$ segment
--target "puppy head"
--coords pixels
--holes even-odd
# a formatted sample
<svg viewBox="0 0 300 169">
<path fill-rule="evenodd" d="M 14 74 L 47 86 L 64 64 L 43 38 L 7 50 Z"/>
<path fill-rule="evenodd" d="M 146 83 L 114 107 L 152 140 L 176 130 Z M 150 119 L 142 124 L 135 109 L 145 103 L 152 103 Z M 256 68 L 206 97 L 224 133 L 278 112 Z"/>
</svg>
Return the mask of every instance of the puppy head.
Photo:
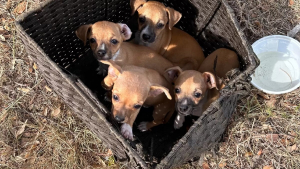
<svg viewBox="0 0 300 169">
<path fill-rule="evenodd" d="M 163 29 L 169 29 L 171 30 L 174 25 L 179 21 L 182 15 L 177 11 L 171 8 L 167 7 L 165 7 L 162 3 L 154 1 L 145 2 L 147 1 L 145 0 L 131 0 L 130 2 L 132 10 L 132 15 L 136 11 L 138 12 L 139 16 L 138 22 L 139 26 L 140 36 L 139 38 L 145 43 L 152 43 L 155 41 L 156 37 L 160 35 Z"/>
<path fill-rule="evenodd" d="M 153 84 L 145 77 L 145 69 L 140 67 L 132 66 L 126 66 L 122 68 L 110 61 L 103 61 L 101 62 L 110 65 L 108 71 L 108 76 L 110 76 L 114 83 L 112 91 L 112 112 L 115 119 L 119 122 L 129 123 L 130 119 L 135 119 L 140 109 L 148 97 L 155 97 L 159 95 L 164 93 L 168 98 L 168 99 L 172 99 L 167 88 L 159 85 Z"/>
<path fill-rule="evenodd" d="M 216 82 L 215 76 L 211 73 L 207 72 L 202 73 L 197 71 L 191 70 L 182 71 L 179 67 L 174 67 L 167 70 L 166 70 L 169 76 L 173 81 L 174 83 L 176 107 L 177 111 L 178 112 L 185 115 L 190 115 L 195 107 L 205 98 L 208 91 L 210 89 L 217 87 Z"/>
<path fill-rule="evenodd" d="M 112 58 L 118 51 L 122 42 L 126 40 L 130 39 L 132 33 L 128 26 L 126 24 L 118 23 L 118 24 L 106 21 L 99 21 L 101 22 L 97 22 L 94 24 L 82 25 L 76 30 L 76 34 L 79 39 L 83 41 L 84 45 L 86 45 L 86 42 L 89 41 L 90 46 L 93 52 L 93 54 L 96 58 L 98 60 L 108 60 Z"/>
</svg>

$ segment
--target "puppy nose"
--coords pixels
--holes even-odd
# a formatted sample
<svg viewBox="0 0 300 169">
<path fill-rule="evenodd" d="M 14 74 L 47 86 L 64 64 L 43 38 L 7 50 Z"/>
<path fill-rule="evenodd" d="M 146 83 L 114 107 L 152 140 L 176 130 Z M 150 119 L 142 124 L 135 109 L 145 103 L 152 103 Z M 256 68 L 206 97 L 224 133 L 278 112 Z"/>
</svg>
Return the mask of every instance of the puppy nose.
<svg viewBox="0 0 300 169">
<path fill-rule="evenodd" d="M 98 53 L 99 55 L 104 56 L 106 54 L 106 50 L 99 50 Z"/>
<path fill-rule="evenodd" d="M 144 40 L 149 40 L 150 39 L 150 35 L 146 34 L 143 34 L 142 36 Z"/>
<path fill-rule="evenodd" d="M 124 117 L 116 116 L 115 115 L 115 119 L 117 122 L 121 122 L 124 121 Z"/>
<path fill-rule="evenodd" d="M 186 105 L 181 105 L 180 104 L 179 109 L 181 112 L 186 112 L 188 110 L 188 106 Z"/>
</svg>

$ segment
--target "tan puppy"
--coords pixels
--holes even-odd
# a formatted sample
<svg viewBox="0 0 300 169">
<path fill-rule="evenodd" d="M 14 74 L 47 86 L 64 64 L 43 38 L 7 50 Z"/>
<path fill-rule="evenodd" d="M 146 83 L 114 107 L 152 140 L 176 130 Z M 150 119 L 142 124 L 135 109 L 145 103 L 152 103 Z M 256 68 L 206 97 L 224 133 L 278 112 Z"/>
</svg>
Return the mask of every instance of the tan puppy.
<svg viewBox="0 0 300 169">
<path fill-rule="evenodd" d="M 112 112 L 115 119 L 119 122 L 123 123 L 121 127 L 121 133 L 125 138 L 133 140 L 132 126 L 142 106 L 154 106 L 153 119 L 155 119 L 151 122 L 141 122 L 138 127 L 141 131 L 145 131 L 153 127 L 167 122 L 173 114 L 175 102 L 171 95 L 170 96 L 169 90 L 173 90 L 171 84 L 162 76 L 156 71 L 150 69 L 134 66 L 126 66 L 122 67 L 122 68 L 111 61 L 101 61 L 104 63 L 110 65 L 108 70 L 108 74 L 105 78 L 103 84 L 105 88 L 110 89 L 112 88 Z"/>
<path fill-rule="evenodd" d="M 167 70 L 167 71 L 170 76 L 170 78 L 174 80 L 175 88 L 175 93 L 176 109 L 178 113 L 174 123 L 174 128 L 176 129 L 180 128 L 183 124 L 186 115 L 201 116 L 204 111 L 208 108 L 211 103 L 219 98 L 220 94 L 218 90 L 222 89 L 224 86 L 219 78 L 215 76 L 212 72 L 215 72 L 216 75 L 222 77 L 220 78 L 225 78 L 225 74 L 232 69 L 239 68 L 239 64 L 238 57 L 233 51 L 226 49 L 222 48 L 217 50 L 207 57 L 199 69 L 201 71 L 197 71 L 191 70 L 183 71 L 178 67 L 174 67 Z M 214 71 L 214 65 L 216 59 L 216 66 Z"/>
<path fill-rule="evenodd" d="M 162 3 L 154 1 L 138 0 L 131 0 L 130 2 L 132 10 L 132 15 L 136 11 L 138 12 L 139 16 L 138 22 L 139 26 L 139 30 L 136 35 L 136 41 L 140 44 L 151 48 L 169 60 L 174 63 L 178 63 L 181 61 L 180 67 L 184 70 L 197 70 L 204 59 L 204 55 L 202 49 L 196 40 L 191 36 L 185 32 L 177 28 L 173 27 L 181 18 L 181 13 L 169 7 L 165 7 Z"/>
<path fill-rule="evenodd" d="M 118 24 L 111 22 L 105 21 L 101 21 L 93 24 L 85 25 L 80 26 L 76 31 L 77 37 L 83 41 L 85 46 L 88 39 L 91 48 L 95 57 L 98 61 L 105 60 L 111 60 L 121 67 L 125 65 L 134 65 L 143 67 L 155 70 L 164 75 L 165 70 L 173 66 L 171 62 L 161 56 L 154 51 L 146 47 L 131 43 L 122 41 L 130 39 L 131 35 L 131 31 L 126 24 L 118 23 Z"/>
</svg>

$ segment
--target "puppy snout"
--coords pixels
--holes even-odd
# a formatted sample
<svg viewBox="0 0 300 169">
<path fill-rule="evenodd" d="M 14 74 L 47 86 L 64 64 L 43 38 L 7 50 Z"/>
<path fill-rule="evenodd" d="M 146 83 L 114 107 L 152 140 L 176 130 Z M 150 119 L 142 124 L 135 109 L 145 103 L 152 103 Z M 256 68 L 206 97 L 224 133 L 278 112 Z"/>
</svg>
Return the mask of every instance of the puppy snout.
<svg viewBox="0 0 300 169">
<path fill-rule="evenodd" d="M 181 112 L 186 112 L 189 108 L 189 106 L 187 105 L 181 105 L 180 104 L 179 109 Z"/>
<path fill-rule="evenodd" d="M 115 115 L 115 120 L 118 122 L 122 122 L 126 119 L 124 117 L 117 115 L 116 117 Z"/>
<path fill-rule="evenodd" d="M 180 113 L 184 113 L 186 115 L 190 114 L 189 113 L 192 109 L 192 105 L 191 105 L 189 100 L 185 99 L 183 100 L 182 101 L 177 103 L 177 109 Z"/>
<path fill-rule="evenodd" d="M 98 50 L 97 54 L 100 56 L 103 56 L 107 53 L 106 50 Z"/>
<path fill-rule="evenodd" d="M 143 40 L 148 41 L 151 37 L 151 36 L 147 34 L 143 34 L 142 36 Z"/>
</svg>

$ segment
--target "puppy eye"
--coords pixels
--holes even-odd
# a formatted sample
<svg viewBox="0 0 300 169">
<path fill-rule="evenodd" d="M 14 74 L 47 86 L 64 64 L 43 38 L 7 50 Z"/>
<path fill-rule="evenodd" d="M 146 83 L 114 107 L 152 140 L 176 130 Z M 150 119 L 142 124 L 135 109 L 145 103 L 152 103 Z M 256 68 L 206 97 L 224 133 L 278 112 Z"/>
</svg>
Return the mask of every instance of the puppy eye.
<svg viewBox="0 0 300 169">
<path fill-rule="evenodd" d="M 113 98 L 115 101 L 119 101 L 119 97 L 118 96 L 114 94 L 113 97 Z"/>
<path fill-rule="evenodd" d="M 134 108 L 137 109 L 141 108 L 141 105 L 136 104 L 135 106 L 134 104 Z"/>
<path fill-rule="evenodd" d="M 180 89 L 179 88 L 175 88 L 175 93 L 178 93 L 176 94 L 180 93 Z"/>
<path fill-rule="evenodd" d="M 116 44 L 119 42 L 115 39 L 113 39 L 112 38 L 111 43 Z"/>
<path fill-rule="evenodd" d="M 143 17 L 139 17 L 139 21 L 140 23 L 144 23 L 146 20 L 144 16 Z"/>
<path fill-rule="evenodd" d="M 200 98 L 201 97 L 201 93 L 197 92 L 195 92 L 194 95 L 196 98 Z"/>
<path fill-rule="evenodd" d="M 164 27 L 164 24 L 162 23 L 158 23 L 157 25 L 157 29 L 158 28 L 160 29 Z"/>
<path fill-rule="evenodd" d="M 95 43 L 97 41 L 93 38 L 91 38 L 89 42 L 91 43 Z"/>
</svg>

